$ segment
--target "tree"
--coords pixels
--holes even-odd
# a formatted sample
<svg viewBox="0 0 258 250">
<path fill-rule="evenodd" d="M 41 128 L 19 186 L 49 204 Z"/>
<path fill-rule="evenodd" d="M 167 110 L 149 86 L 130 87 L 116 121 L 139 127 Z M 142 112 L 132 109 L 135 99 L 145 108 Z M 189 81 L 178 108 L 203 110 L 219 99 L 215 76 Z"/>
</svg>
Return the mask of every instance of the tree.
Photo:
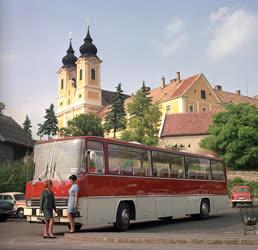
<svg viewBox="0 0 258 250">
<path fill-rule="evenodd" d="M 31 137 L 32 133 L 31 132 L 31 128 L 32 128 L 30 119 L 29 118 L 27 114 L 25 120 L 23 124 L 23 128 L 27 134 Z"/>
<path fill-rule="evenodd" d="M 112 103 L 108 113 L 107 114 L 105 118 L 105 129 L 108 133 L 109 132 L 113 129 L 113 135 L 114 139 L 116 137 L 116 133 L 119 129 L 124 130 L 125 130 L 126 126 L 126 114 L 124 105 L 125 97 L 123 94 L 123 91 L 121 87 L 121 83 L 119 83 L 114 94 L 112 98 Z"/>
<path fill-rule="evenodd" d="M 0 114 L 2 114 L 2 112 L 5 108 L 5 104 L 2 102 L 0 102 Z"/>
<path fill-rule="evenodd" d="M 213 124 L 209 128 L 210 136 L 201 141 L 201 147 L 214 151 L 224 159 L 226 164 L 231 168 L 237 170 L 257 170 L 258 156 L 258 110 L 256 107 L 249 104 L 240 104 L 238 105 L 228 104 L 225 112 L 217 113 L 213 118 Z"/>
<path fill-rule="evenodd" d="M 60 129 L 60 132 L 61 136 L 88 136 L 86 135 L 93 136 L 99 136 L 103 137 L 104 133 L 104 130 L 101 124 L 101 123 L 100 119 L 93 114 L 88 113 L 86 114 L 81 114 L 77 116 L 71 120 L 68 121 L 68 126 L 65 128 Z"/>
<path fill-rule="evenodd" d="M 49 108 L 49 109 L 44 110 L 46 111 L 45 117 L 44 115 L 45 120 L 43 124 L 38 124 L 38 127 L 39 125 L 37 136 L 38 134 L 41 138 L 44 135 L 48 135 L 48 137 L 49 139 L 52 134 L 52 136 L 56 135 L 58 129 L 57 124 L 57 119 L 55 115 L 54 109 L 54 105 L 52 103 Z"/>
<path fill-rule="evenodd" d="M 132 102 L 128 104 L 128 114 L 129 112 L 128 126 L 126 130 L 122 135 L 122 139 L 129 141 L 136 141 L 144 144 L 151 145 L 157 145 L 158 141 L 158 134 L 160 122 L 161 114 L 158 103 L 152 103 L 152 99 L 148 96 L 150 89 L 144 85 L 146 84 L 144 82 L 143 85 L 136 93 L 132 98 Z"/>
</svg>

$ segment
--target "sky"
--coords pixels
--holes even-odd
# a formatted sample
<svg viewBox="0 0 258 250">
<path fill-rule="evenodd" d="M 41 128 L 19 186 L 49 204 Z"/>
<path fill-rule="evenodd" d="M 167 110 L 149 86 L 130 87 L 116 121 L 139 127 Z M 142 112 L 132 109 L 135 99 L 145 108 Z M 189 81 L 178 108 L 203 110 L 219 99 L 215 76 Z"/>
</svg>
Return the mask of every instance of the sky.
<svg viewBox="0 0 258 250">
<path fill-rule="evenodd" d="M 56 72 L 62 65 L 62 58 L 66 53 L 69 43 L 69 32 L 72 32 L 72 42 L 77 58 L 80 54 L 79 47 L 83 44 L 89 17 L 91 35 L 94 43 L 98 49 L 98 57 L 103 61 L 101 65 L 101 88 L 113 91 L 120 81 L 124 90 L 128 95 L 140 88 L 143 80 L 152 88 L 159 86 L 161 77 L 165 76 L 167 82 L 175 77 L 177 71 L 181 71 L 181 78 L 185 78 L 194 74 L 202 72 L 206 77 L 212 86 L 219 84 L 224 91 L 234 92 L 239 89 L 243 95 L 253 96 L 258 94 L 258 0 L 249 1 L 195 0 L 190 1 L 186 0 L 177 1 L 169 0 L 114 0 L 104 1 L 96 0 L 92 1 L 84 0 L 69 1 L 63 0 L 11 0 L 0 0 L 0 101 L 6 105 L 4 114 L 12 116 L 21 126 L 27 114 L 31 120 L 33 135 L 37 140 L 36 132 L 38 128 L 37 124 L 44 121 L 45 110 L 52 103 L 56 106 L 58 81 Z"/>
</svg>

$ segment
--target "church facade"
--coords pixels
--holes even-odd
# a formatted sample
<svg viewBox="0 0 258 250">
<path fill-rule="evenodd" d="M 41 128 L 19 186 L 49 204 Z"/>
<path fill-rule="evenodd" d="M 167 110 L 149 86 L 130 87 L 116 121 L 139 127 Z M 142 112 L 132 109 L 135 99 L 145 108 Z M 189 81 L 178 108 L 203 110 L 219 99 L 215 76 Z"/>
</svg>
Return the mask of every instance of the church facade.
<svg viewBox="0 0 258 250">
<path fill-rule="evenodd" d="M 112 92 L 101 90 L 100 77 L 100 66 L 102 61 L 98 58 L 96 46 L 92 43 L 93 41 L 90 34 L 89 27 L 88 27 L 86 36 L 83 43 L 80 47 L 80 56 L 77 58 L 74 54 L 71 38 L 70 40 L 70 44 L 66 54 L 62 59 L 63 66 L 58 71 L 58 89 L 57 112 L 58 127 L 59 129 L 67 126 L 67 122 L 76 116 L 83 113 L 96 113 L 104 106 L 108 105 L 111 100 L 110 96 Z"/>
</svg>

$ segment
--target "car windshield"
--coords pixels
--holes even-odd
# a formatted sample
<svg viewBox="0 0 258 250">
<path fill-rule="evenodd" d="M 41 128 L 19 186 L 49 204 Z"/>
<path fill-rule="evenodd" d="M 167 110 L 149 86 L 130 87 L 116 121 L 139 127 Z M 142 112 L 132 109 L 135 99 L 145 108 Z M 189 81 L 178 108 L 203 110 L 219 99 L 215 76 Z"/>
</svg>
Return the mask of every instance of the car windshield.
<svg viewBox="0 0 258 250">
<path fill-rule="evenodd" d="M 250 192 L 250 189 L 245 187 L 240 187 L 242 188 L 238 188 L 237 187 L 236 192 L 242 193 L 240 192 Z"/>
<path fill-rule="evenodd" d="M 34 180 L 40 180 L 48 178 L 55 179 L 63 180 L 68 178 L 71 174 L 79 175 L 79 172 L 84 172 L 84 159 L 83 155 L 84 149 L 84 144 L 82 139 L 73 139 L 71 140 L 56 141 L 48 143 L 44 143 L 36 145 L 34 149 L 34 163 L 35 167 Z"/>
<path fill-rule="evenodd" d="M 24 194 L 15 194 L 14 196 L 15 200 L 25 200 Z"/>
</svg>

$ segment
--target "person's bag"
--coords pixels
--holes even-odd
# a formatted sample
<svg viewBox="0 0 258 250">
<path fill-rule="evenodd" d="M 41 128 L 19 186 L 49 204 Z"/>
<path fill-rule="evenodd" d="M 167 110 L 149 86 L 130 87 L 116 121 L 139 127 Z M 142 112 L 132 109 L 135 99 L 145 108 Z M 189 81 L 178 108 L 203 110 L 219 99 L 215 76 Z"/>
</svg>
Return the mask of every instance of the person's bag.
<svg viewBox="0 0 258 250">
<path fill-rule="evenodd" d="M 73 213 L 73 217 L 80 217 L 80 211 L 76 208 L 74 208 Z"/>
</svg>

